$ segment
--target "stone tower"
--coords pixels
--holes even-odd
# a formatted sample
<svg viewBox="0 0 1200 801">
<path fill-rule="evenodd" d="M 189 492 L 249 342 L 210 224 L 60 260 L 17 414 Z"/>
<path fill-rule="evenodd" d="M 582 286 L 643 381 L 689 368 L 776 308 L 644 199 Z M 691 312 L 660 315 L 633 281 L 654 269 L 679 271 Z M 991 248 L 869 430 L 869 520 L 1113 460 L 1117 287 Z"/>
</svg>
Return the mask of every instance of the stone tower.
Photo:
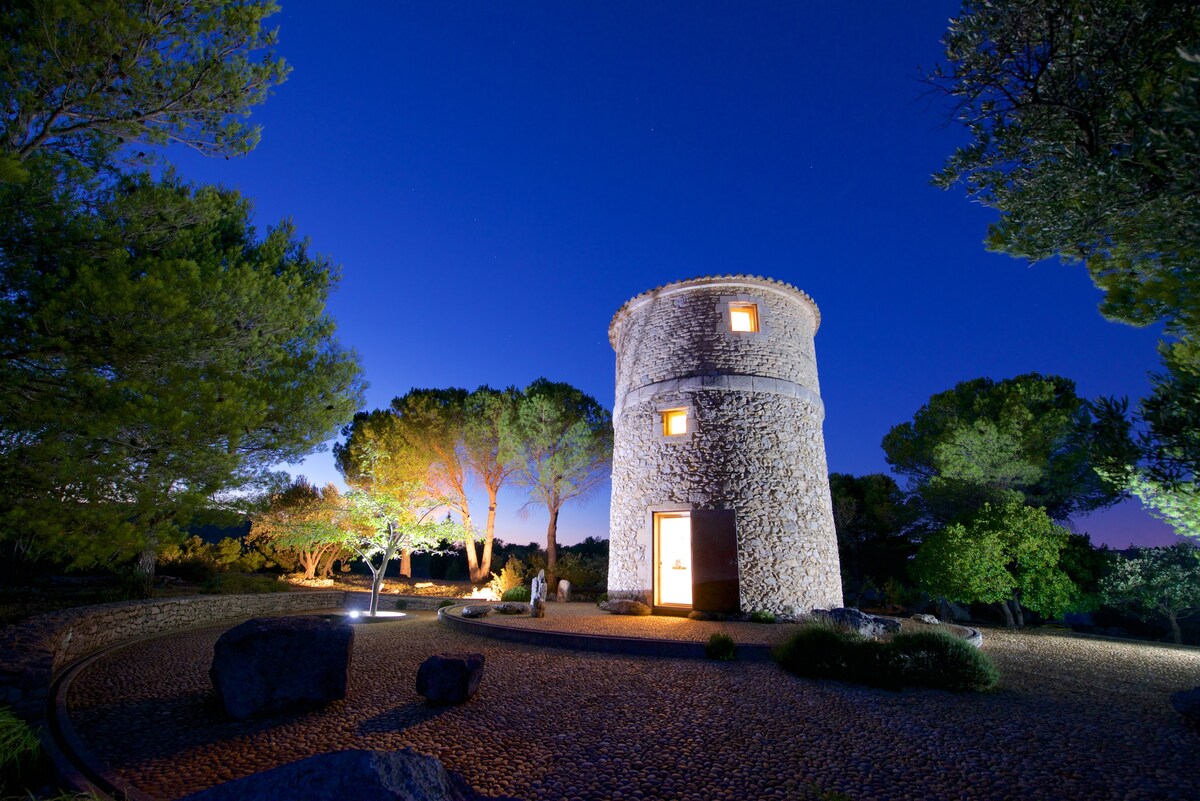
<svg viewBox="0 0 1200 801">
<path fill-rule="evenodd" d="M 793 286 L 760 276 L 726 275 L 675 282 L 631 298 L 614 316 L 608 335 L 616 353 L 615 429 L 610 527 L 609 595 L 646 598 L 660 612 L 695 610 L 722 612 L 766 610 L 783 616 L 842 605 L 841 583 L 822 429 L 823 415 L 813 341 L 821 317 L 813 299 Z"/>
</svg>

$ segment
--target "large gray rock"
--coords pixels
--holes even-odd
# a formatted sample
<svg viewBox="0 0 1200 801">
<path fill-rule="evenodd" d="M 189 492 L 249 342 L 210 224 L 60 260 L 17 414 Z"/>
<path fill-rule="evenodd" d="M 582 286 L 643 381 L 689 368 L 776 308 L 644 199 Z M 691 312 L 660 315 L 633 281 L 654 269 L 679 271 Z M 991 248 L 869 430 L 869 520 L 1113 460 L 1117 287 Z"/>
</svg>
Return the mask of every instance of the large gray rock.
<svg viewBox="0 0 1200 801">
<path fill-rule="evenodd" d="M 495 605 L 494 609 L 498 614 L 507 615 L 519 615 L 529 613 L 530 609 L 529 605 L 521 602 L 504 602 Z"/>
<path fill-rule="evenodd" d="M 877 637 L 887 633 L 899 632 L 901 625 L 899 621 L 867 614 L 857 609 L 840 607 L 829 610 L 814 609 L 811 615 L 813 619 L 826 622 L 844 629 L 855 632 L 866 637 Z"/>
<path fill-rule="evenodd" d="M 465 618 L 481 618 L 490 613 L 492 607 L 487 605 L 471 605 L 463 608 L 461 614 Z"/>
<path fill-rule="evenodd" d="M 570 581 L 564 579 L 560 579 L 557 588 L 557 602 L 571 602 L 571 590 L 572 590 Z"/>
<path fill-rule="evenodd" d="M 645 616 L 652 614 L 652 609 L 648 606 L 638 601 L 625 599 L 618 599 L 606 601 L 600 604 L 599 608 L 612 614 L 625 615 Z"/>
<path fill-rule="evenodd" d="M 223 783 L 186 797 L 185 801 L 275 801 L 282 798 L 291 801 L 327 801 L 350 797 L 356 801 L 483 801 L 486 797 L 477 793 L 457 774 L 449 771 L 435 758 L 423 755 L 409 748 L 393 751 L 347 750 L 318 755 L 239 779 Z"/>
<path fill-rule="evenodd" d="M 485 659 L 483 654 L 437 654 L 426 659 L 419 667 L 416 679 L 416 692 L 425 697 L 428 703 L 435 706 L 459 704 L 463 703 L 473 696 L 477 691 L 483 675 Z"/>
<path fill-rule="evenodd" d="M 238 719 L 300 707 L 315 706 L 345 698 L 354 636 L 354 627 L 313 616 L 251 619 L 225 632 L 215 644 L 210 677 L 228 715 Z"/>
<path fill-rule="evenodd" d="M 1171 704 L 1181 715 L 1195 722 L 1200 722 L 1200 686 L 1189 690 L 1178 691 L 1171 696 Z"/>
<path fill-rule="evenodd" d="M 929 625 L 940 625 L 940 620 L 935 616 L 928 614 L 915 614 L 910 617 L 915 621 Z"/>
</svg>

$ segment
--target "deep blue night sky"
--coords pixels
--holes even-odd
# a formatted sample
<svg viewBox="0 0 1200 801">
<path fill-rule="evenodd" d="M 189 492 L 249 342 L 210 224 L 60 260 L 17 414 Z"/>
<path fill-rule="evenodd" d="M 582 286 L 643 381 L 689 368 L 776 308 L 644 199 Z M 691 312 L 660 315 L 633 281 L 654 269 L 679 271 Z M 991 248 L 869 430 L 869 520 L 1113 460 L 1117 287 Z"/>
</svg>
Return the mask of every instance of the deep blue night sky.
<svg viewBox="0 0 1200 801">
<path fill-rule="evenodd" d="M 1003 378 L 1034 370 L 1073 378 L 1082 396 L 1146 394 L 1157 332 L 1108 323 L 1096 311 L 1099 296 L 1081 266 L 1024 263 L 984 251 L 981 242 L 993 212 L 929 185 L 929 177 L 965 135 L 918 80 L 919 67 L 932 67 L 954 2 L 892 3 L 472 2 L 339 4 L 283 0 L 279 50 L 295 72 L 252 119 L 265 127 L 261 145 L 247 158 L 217 162 L 174 149 L 169 154 L 186 178 L 236 187 L 254 200 L 260 226 L 291 216 L 315 248 L 343 266 L 343 281 L 331 304 L 343 342 L 361 352 L 373 408 L 414 387 L 526 384 L 538 376 L 571 382 L 612 408 L 614 361 L 606 326 L 625 299 L 663 283 L 704 274 L 758 273 L 796 284 L 817 299 L 824 319 L 816 340 L 830 471 L 863 473 L 888 470 L 879 442 L 891 426 L 909 419 L 930 395 L 976 376 Z M 1100 544 L 1173 542 L 1169 529 L 1128 504 L 1074 523 Z M 568 505 L 560 521 L 561 542 L 607 533 L 608 487 L 584 505 Z M 515 543 L 544 539 L 545 511 L 516 516 L 523 497 L 515 491 L 502 496 L 498 536 Z M 312 456 L 298 471 L 321 483 L 338 478 L 329 453 Z"/>
</svg>

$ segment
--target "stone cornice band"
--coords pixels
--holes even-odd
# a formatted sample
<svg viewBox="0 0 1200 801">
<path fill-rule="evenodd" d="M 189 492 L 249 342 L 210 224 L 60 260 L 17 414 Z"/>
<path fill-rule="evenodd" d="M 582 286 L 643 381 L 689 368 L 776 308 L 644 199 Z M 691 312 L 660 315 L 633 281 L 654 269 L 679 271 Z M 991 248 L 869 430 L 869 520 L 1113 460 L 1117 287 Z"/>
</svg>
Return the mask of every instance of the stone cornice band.
<svg viewBox="0 0 1200 801">
<path fill-rule="evenodd" d="M 816 409 L 819 420 L 823 421 L 824 415 L 823 403 L 819 395 L 807 387 L 788 380 L 748 375 L 737 375 L 721 374 L 670 379 L 646 385 L 630 391 L 616 404 L 613 413 L 614 418 L 618 417 L 626 407 L 643 403 L 662 393 L 704 389 L 715 389 L 773 394 L 805 400 Z"/>
</svg>

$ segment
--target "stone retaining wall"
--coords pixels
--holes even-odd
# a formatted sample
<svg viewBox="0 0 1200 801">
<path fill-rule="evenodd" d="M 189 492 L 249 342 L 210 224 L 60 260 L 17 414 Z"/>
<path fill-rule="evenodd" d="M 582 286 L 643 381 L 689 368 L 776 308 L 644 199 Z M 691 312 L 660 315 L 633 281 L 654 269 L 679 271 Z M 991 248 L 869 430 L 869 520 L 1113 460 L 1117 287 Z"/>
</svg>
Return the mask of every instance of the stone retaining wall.
<svg viewBox="0 0 1200 801">
<path fill-rule="evenodd" d="M 343 591 L 294 591 L 290 592 L 247 595 L 212 595 L 130 601 L 75 608 L 40 615 L 0 630 L 0 703 L 12 707 L 18 716 L 32 722 L 40 722 L 44 714 L 50 685 L 60 671 L 80 658 L 122 641 L 231 619 L 341 608 L 347 594 Z"/>
</svg>

